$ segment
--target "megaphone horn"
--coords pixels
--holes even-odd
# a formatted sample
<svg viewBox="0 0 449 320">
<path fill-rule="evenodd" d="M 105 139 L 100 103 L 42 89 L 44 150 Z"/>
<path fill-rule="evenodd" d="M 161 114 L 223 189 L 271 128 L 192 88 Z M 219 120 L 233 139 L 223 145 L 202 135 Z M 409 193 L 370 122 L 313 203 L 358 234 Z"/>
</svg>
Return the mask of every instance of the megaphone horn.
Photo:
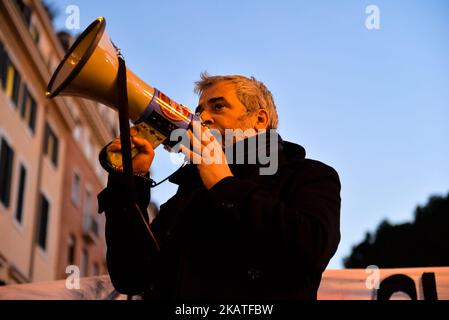
<svg viewBox="0 0 449 320">
<path fill-rule="evenodd" d="M 58 96 L 78 96 L 99 102 L 117 111 L 116 101 L 115 101 L 117 86 L 118 62 L 118 51 L 106 32 L 106 21 L 103 17 L 99 17 L 86 28 L 76 40 L 60 63 L 52 76 L 47 88 L 46 97 L 51 98 Z M 128 69 L 126 72 L 129 114 L 130 119 L 138 128 L 139 133 L 147 139 L 155 149 L 161 143 L 168 143 L 170 133 L 177 128 L 187 129 L 192 120 L 199 120 L 198 116 L 193 113 L 186 107 L 174 101 L 160 91 L 147 84 Z"/>
</svg>

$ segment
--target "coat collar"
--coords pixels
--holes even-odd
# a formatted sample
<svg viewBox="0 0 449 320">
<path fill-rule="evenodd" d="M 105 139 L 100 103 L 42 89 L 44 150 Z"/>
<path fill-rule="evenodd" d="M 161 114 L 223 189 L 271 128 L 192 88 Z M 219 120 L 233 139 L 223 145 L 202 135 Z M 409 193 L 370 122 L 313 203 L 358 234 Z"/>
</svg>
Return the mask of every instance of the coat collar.
<svg viewBox="0 0 449 320">
<path fill-rule="evenodd" d="M 246 175 L 253 172 L 255 169 L 259 169 L 262 165 L 258 162 L 254 164 L 248 164 L 247 161 L 243 162 L 242 160 L 252 159 L 257 159 L 256 155 L 260 147 L 254 140 L 262 136 L 258 135 L 240 141 L 233 145 L 232 162 L 230 160 L 229 153 L 225 151 L 228 158 L 229 166 L 233 174 L 238 177 Z M 273 139 L 277 139 L 278 163 L 279 168 L 284 165 L 293 162 L 301 161 L 305 159 L 306 152 L 304 148 L 297 144 L 283 140 L 280 135 L 276 133 L 271 139 L 269 134 L 264 134 L 265 136 L 266 146 L 268 146 Z M 181 185 L 185 183 L 201 183 L 198 170 L 195 164 L 187 164 L 176 171 L 170 176 L 169 181 L 175 184 Z M 251 144 L 257 148 L 248 148 Z M 238 150 L 245 150 L 242 152 L 235 152 Z"/>
</svg>

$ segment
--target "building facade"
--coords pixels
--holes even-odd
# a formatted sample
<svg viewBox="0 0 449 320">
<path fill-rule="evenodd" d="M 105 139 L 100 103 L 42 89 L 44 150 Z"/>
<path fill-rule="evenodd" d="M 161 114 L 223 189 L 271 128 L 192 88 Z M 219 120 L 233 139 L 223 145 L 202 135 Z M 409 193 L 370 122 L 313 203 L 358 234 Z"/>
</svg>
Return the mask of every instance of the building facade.
<svg viewBox="0 0 449 320">
<path fill-rule="evenodd" d="M 44 95 L 49 79 L 65 52 L 64 46 L 58 37 L 43 3 L 37 0 L 0 0 L 0 284 L 46 281 L 65 278 L 67 265 L 78 266 L 82 276 L 87 276 L 106 273 L 105 259 L 104 216 L 97 214 L 97 194 L 106 184 L 106 174 L 98 164 L 98 151 L 117 135 L 117 124 L 116 113 L 107 107 L 83 99 L 67 97 L 48 100 Z"/>
</svg>

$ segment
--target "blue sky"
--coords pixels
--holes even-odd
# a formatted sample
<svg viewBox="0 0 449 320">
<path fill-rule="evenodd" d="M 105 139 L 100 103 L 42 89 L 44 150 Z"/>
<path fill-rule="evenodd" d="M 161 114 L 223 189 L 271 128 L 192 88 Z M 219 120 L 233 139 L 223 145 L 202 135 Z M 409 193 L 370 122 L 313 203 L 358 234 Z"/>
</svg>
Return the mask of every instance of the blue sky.
<svg viewBox="0 0 449 320">
<path fill-rule="evenodd" d="M 82 29 L 98 16 L 106 16 L 108 33 L 125 55 L 129 67 L 145 81 L 161 90 L 177 101 L 194 108 L 198 98 L 191 90 L 201 71 L 207 70 L 210 74 L 241 74 L 258 78 L 270 88 L 276 100 L 280 121 L 279 132 L 284 139 L 298 143 L 306 148 L 307 157 L 327 163 L 339 172 L 342 184 L 341 243 L 328 268 L 343 268 L 342 259 L 351 251 L 351 246 L 362 240 L 366 231 L 372 231 L 384 217 L 395 223 L 411 220 L 416 205 L 425 203 L 431 194 L 447 194 L 449 188 L 449 1 L 312 1 L 308 2 L 292 1 L 104 1 L 64 0 L 52 2 L 61 11 L 55 22 L 58 29 L 65 29 L 65 7 L 72 4 L 79 6 Z M 155 180 L 161 180 L 177 168 L 169 161 L 169 155 L 162 149 L 156 149 L 157 155 L 152 169 Z M 365 8 L 372 3 L 380 8 L 380 30 L 368 30 L 365 26 Z M 152 197 L 159 205 L 175 193 L 177 187 L 167 182 L 155 189 Z"/>
</svg>

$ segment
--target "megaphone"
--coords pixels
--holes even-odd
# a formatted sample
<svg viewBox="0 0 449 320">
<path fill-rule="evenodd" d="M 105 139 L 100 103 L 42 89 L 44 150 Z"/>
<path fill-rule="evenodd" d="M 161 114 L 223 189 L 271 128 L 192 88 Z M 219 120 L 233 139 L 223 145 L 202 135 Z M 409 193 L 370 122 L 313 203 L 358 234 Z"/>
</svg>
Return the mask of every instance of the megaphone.
<svg viewBox="0 0 449 320">
<path fill-rule="evenodd" d="M 85 29 L 72 45 L 52 76 L 47 88 L 46 95 L 49 99 L 58 96 L 78 96 L 99 102 L 117 111 L 116 98 L 118 67 L 118 57 L 119 51 L 111 41 L 106 31 L 106 20 L 100 16 Z M 129 116 L 133 123 L 138 129 L 139 133 L 149 141 L 154 148 L 163 143 L 167 142 L 172 131 L 178 128 L 188 129 L 193 120 L 199 120 L 199 118 L 185 106 L 174 101 L 163 93 L 143 81 L 128 69 L 126 72 Z"/>
</svg>

